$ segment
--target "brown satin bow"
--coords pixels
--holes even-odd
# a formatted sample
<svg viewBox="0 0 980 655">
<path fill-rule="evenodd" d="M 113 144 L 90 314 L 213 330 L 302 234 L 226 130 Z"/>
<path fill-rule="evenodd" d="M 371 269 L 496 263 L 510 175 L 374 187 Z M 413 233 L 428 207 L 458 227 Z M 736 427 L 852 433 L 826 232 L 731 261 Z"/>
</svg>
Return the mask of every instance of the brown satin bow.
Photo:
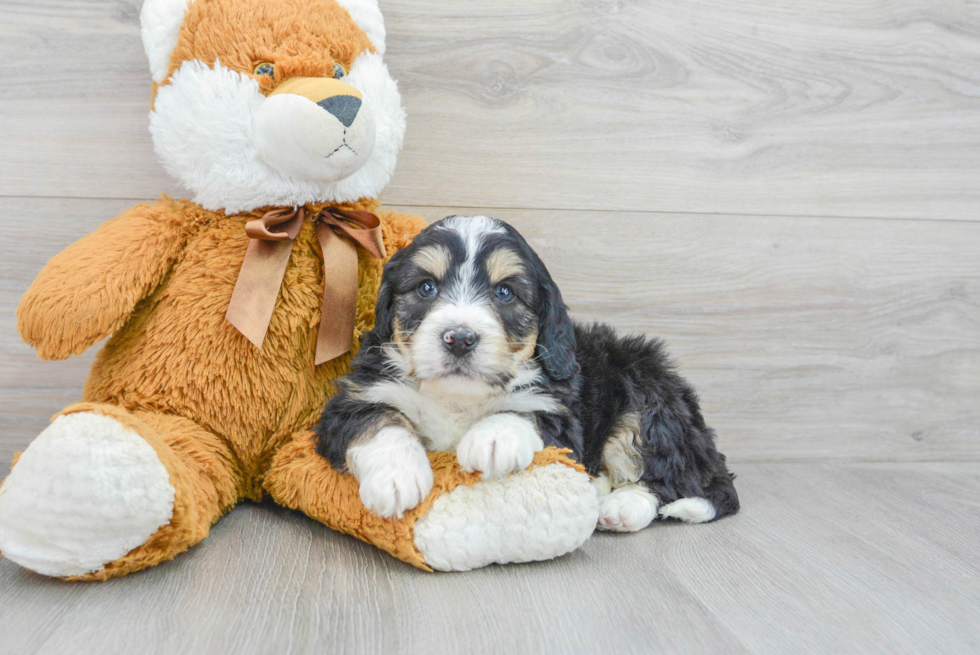
<svg viewBox="0 0 980 655">
<path fill-rule="evenodd" d="M 353 342 L 358 286 L 358 260 L 355 242 L 376 258 L 382 259 L 386 257 L 379 218 L 370 212 L 327 207 L 313 217 L 324 260 L 324 289 L 315 360 L 316 365 L 349 352 Z M 251 342 L 261 349 L 272 316 L 294 241 L 299 234 L 306 216 L 305 208 L 299 207 L 274 209 L 247 223 L 244 230 L 251 238 L 225 318 Z"/>
</svg>

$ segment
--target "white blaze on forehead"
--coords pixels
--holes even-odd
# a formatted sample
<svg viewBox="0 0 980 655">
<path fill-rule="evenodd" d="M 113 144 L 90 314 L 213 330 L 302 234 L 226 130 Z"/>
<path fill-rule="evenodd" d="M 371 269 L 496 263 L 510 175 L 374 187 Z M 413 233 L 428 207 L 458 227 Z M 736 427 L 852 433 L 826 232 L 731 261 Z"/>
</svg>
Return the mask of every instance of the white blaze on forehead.
<svg viewBox="0 0 980 655">
<path fill-rule="evenodd" d="M 461 265 L 458 274 L 458 285 L 449 290 L 450 298 L 458 304 L 473 302 L 477 299 L 478 291 L 475 287 L 476 265 L 476 257 L 488 236 L 495 234 L 506 234 L 503 225 L 499 222 L 487 216 L 476 216 L 472 217 L 454 216 L 444 220 L 438 224 L 439 228 L 455 232 L 462 240 L 465 250 L 465 259 Z"/>
<path fill-rule="evenodd" d="M 500 222 L 492 218 L 483 215 L 470 217 L 462 216 L 453 216 L 443 220 L 438 226 L 441 229 L 446 229 L 456 232 L 463 240 L 466 247 L 468 258 L 477 251 L 486 236 L 492 234 L 504 234 L 505 230 Z"/>
</svg>

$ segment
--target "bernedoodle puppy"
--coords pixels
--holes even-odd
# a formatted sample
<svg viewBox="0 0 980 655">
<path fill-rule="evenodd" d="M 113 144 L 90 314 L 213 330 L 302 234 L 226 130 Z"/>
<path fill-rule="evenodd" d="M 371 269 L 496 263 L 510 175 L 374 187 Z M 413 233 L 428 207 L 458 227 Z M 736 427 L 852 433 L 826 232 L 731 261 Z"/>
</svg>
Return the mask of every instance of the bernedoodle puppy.
<svg viewBox="0 0 980 655">
<path fill-rule="evenodd" d="M 428 227 L 386 264 L 376 308 L 376 325 L 364 340 L 350 374 L 339 381 L 341 389 L 327 404 L 317 430 L 319 453 L 357 478 L 363 504 L 383 517 L 400 517 L 427 497 L 434 477 L 425 451 L 455 451 L 461 469 L 491 478 L 526 469 L 536 452 L 549 445 L 570 448 L 594 478 L 600 497 L 599 530 L 639 531 L 659 516 L 694 522 L 709 521 L 738 511 L 739 503 L 724 456 L 716 450 L 713 431 L 704 423 L 694 389 L 673 370 L 660 342 L 641 336 L 619 336 L 608 325 L 580 325 L 570 321 L 559 291 L 539 257 L 511 225 L 487 217 L 451 216 Z"/>
</svg>

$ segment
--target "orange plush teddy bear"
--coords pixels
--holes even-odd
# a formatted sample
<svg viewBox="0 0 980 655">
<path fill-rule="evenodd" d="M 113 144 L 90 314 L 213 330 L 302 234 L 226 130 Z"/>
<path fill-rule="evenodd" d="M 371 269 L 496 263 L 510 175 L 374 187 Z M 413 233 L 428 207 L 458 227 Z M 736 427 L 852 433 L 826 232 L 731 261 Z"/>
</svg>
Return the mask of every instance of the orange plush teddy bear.
<svg viewBox="0 0 980 655">
<path fill-rule="evenodd" d="M 432 453 L 435 487 L 426 500 L 400 520 L 384 520 L 362 508 L 355 479 L 335 471 L 315 453 L 311 428 L 374 318 L 374 302 L 385 258 L 412 240 L 423 219 L 380 208 L 377 198 L 393 171 L 406 124 L 399 94 L 383 62 L 385 29 L 376 0 L 146 0 L 141 16 L 142 35 L 154 82 L 150 125 L 155 147 L 168 171 L 195 195 L 193 200 L 163 200 L 134 207 L 51 259 L 18 306 L 18 330 L 44 359 L 65 359 L 110 335 L 89 376 L 82 402 L 63 410 L 21 455 L 0 490 L 0 552 L 38 573 L 75 579 L 107 579 L 169 560 L 207 536 L 210 526 L 242 499 L 272 498 L 334 528 L 363 539 L 422 569 L 463 570 L 482 565 L 553 558 L 577 547 L 591 534 L 598 516 L 596 494 L 581 467 L 553 448 L 539 453 L 528 470 L 497 481 L 461 472 L 452 454 Z"/>
</svg>

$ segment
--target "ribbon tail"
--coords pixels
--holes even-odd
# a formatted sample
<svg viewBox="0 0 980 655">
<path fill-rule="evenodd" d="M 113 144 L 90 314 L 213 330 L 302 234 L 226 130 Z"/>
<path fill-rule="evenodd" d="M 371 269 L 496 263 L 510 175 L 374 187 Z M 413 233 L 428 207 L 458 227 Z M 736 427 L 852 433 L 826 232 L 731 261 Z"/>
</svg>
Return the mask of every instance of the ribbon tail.
<svg viewBox="0 0 980 655">
<path fill-rule="evenodd" d="M 226 315 L 226 319 L 253 344 L 261 350 L 268 329 L 293 245 L 293 240 L 271 241 L 251 239 L 236 283 Z"/>
<path fill-rule="evenodd" d="M 350 237 L 376 258 L 385 259 L 386 253 L 380 219 L 377 215 L 370 212 L 333 208 L 320 217 L 340 228 Z"/>
<path fill-rule="evenodd" d="M 319 223 L 317 227 L 317 236 L 323 253 L 324 269 L 324 289 L 315 360 L 317 365 L 347 353 L 352 347 L 356 315 L 358 282 L 358 256 L 356 247 L 352 241 L 336 234 L 327 224 Z"/>
</svg>

